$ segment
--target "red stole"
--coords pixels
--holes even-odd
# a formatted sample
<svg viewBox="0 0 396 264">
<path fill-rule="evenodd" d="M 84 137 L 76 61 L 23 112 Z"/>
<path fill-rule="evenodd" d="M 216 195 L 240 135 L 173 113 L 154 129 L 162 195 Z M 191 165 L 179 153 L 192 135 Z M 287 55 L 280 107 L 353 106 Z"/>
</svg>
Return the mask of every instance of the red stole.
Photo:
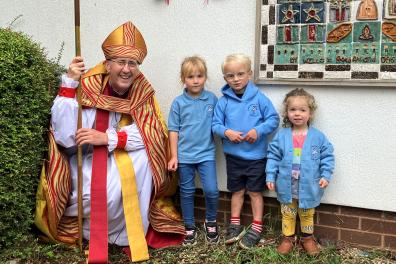
<svg viewBox="0 0 396 264">
<path fill-rule="evenodd" d="M 108 263 L 108 223 L 107 200 L 107 170 L 108 148 L 107 146 L 94 146 L 92 166 L 91 187 L 91 202 L 90 225 L 89 256 L 88 263 Z M 97 109 L 96 114 L 96 122 L 95 129 L 101 132 L 106 132 L 109 120 L 109 112 L 101 109 Z"/>
</svg>

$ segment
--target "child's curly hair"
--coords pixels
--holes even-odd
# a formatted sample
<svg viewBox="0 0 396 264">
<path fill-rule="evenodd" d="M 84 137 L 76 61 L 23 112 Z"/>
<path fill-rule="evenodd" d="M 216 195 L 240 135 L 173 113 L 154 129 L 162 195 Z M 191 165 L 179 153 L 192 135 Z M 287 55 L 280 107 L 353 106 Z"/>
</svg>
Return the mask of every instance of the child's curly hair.
<svg viewBox="0 0 396 264">
<path fill-rule="evenodd" d="M 292 97 L 305 97 L 307 101 L 310 110 L 311 116 L 308 122 L 308 126 L 309 126 L 313 119 L 313 117 L 314 113 L 317 108 L 317 104 L 316 104 L 314 96 L 309 93 L 302 88 L 297 88 L 287 93 L 283 101 L 283 109 L 282 113 L 283 121 L 282 127 L 290 127 L 293 125 L 290 121 L 287 116 L 287 112 L 288 108 L 289 100 Z"/>
</svg>

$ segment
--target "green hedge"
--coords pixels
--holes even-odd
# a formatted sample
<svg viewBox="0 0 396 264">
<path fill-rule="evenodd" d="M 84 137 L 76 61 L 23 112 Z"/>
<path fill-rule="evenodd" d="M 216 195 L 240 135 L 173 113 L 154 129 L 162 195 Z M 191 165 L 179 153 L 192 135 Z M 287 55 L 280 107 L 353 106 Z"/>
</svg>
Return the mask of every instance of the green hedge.
<svg viewBox="0 0 396 264">
<path fill-rule="evenodd" d="M 53 95 L 58 85 L 60 72 L 64 70 L 56 61 L 48 59 L 44 50 L 29 37 L 24 34 L 7 29 L 0 28 L 0 248 L 7 247 L 24 241 L 32 225 L 34 219 L 35 197 L 42 162 L 46 149 L 46 134 Z"/>
</svg>

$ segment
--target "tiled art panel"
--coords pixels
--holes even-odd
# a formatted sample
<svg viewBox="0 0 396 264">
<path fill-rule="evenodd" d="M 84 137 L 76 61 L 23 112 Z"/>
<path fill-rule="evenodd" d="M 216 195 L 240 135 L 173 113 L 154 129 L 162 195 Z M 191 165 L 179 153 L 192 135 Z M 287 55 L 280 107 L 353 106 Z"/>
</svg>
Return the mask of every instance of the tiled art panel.
<svg viewBox="0 0 396 264">
<path fill-rule="evenodd" d="M 396 79 L 396 0 L 261 0 L 261 25 L 259 73 L 259 78 L 267 80 L 297 79 L 350 80 L 377 80 Z"/>
</svg>

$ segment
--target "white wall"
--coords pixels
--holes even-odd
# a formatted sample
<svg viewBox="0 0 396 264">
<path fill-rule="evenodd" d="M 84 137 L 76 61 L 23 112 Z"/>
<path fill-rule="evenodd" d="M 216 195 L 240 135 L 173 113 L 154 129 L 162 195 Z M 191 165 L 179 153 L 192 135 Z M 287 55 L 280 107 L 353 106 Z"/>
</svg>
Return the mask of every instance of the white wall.
<svg viewBox="0 0 396 264">
<path fill-rule="evenodd" d="M 208 89 L 220 96 L 219 89 L 224 83 L 221 75 L 220 64 L 226 55 L 235 52 L 243 52 L 254 58 L 256 0 L 209 0 L 209 4 L 205 5 L 203 0 L 171 0 L 168 7 L 163 0 L 125 0 L 115 1 L 83 0 L 81 4 L 81 30 L 82 52 L 88 66 L 92 66 L 104 58 L 100 46 L 105 37 L 116 27 L 130 19 L 141 31 L 148 47 L 148 54 L 141 68 L 156 89 L 163 112 L 167 116 L 172 99 L 181 92 L 181 86 L 178 79 L 180 63 L 183 57 L 198 54 L 206 59 L 209 70 Z M 396 211 L 396 113 L 394 105 L 396 101 L 396 90 L 389 88 L 344 88 L 336 82 L 334 87 L 310 87 L 306 88 L 316 96 L 319 107 L 315 124 L 320 129 L 324 131 L 335 146 L 336 164 L 334 178 L 325 195 L 323 202 L 328 203 L 391 211 Z M 23 15 L 13 24 L 13 29 L 25 32 L 41 43 L 48 51 L 50 57 L 56 57 L 62 42 L 66 42 L 61 63 L 67 65 L 74 53 L 74 32 L 73 1 L 57 0 L 0 0 L 0 27 L 6 27 L 16 16 Z M 261 89 L 272 101 L 279 111 L 284 94 L 294 87 L 265 86 Z M 218 170 L 219 184 L 222 190 L 226 190 L 226 177 L 224 160 L 220 146 L 218 152 Z"/>
</svg>

